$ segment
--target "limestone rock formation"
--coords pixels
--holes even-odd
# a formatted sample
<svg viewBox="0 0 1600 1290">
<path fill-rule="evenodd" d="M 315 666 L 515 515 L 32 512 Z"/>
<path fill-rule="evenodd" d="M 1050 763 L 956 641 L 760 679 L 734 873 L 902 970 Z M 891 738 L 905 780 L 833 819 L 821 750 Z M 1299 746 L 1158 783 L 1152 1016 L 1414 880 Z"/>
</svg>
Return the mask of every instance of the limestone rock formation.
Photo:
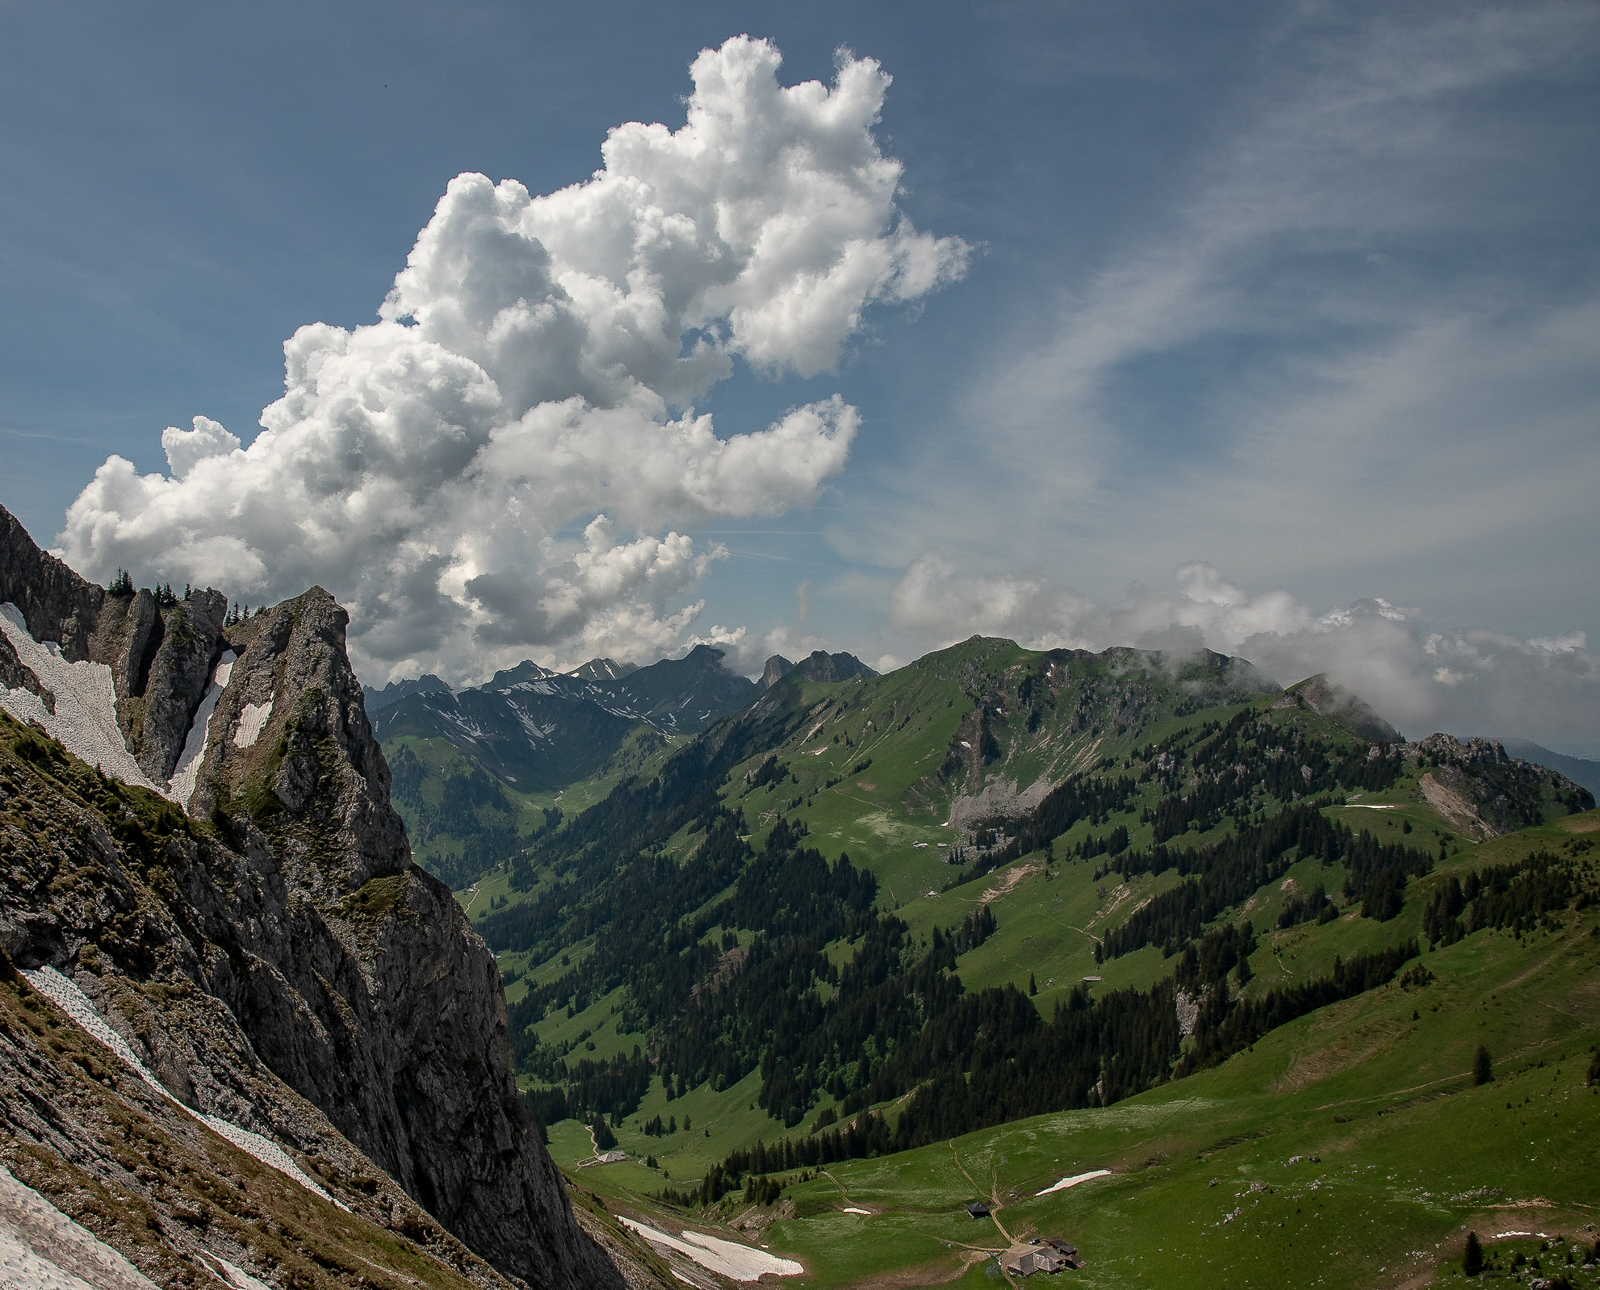
<svg viewBox="0 0 1600 1290">
<path fill-rule="evenodd" d="M 360 1220 L 398 1236 L 446 1273 L 416 1272 L 425 1284 L 504 1284 L 503 1276 L 541 1287 L 621 1285 L 616 1267 L 584 1233 L 512 1080 L 504 1000 L 496 964 L 444 886 L 413 865 L 403 825 L 388 801 L 389 777 L 345 652 L 346 613 L 320 588 L 241 622 L 224 625 L 224 598 L 199 592 L 174 605 L 102 592 L 35 547 L 10 516 L 0 509 L 0 602 L 16 604 L 35 640 L 59 639 L 63 658 L 110 667 L 129 748 L 154 784 L 165 784 L 195 723 L 205 734 L 188 809 L 109 778 L 26 725 L 0 715 L 0 1009 L 40 1011 L 11 969 L 58 968 L 184 1106 L 280 1144 Z M 0 1044 L 0 1114 L 11 1171 L 140 1198 L 157 1230 L 185 1231 L 195 1196 L 136 1161 L 126 1125 L 147 1120 L 183 1159 L 217 1151 L 193 1123 L 117 1073 L 83 1083 L 57 1061 L 41 1089 L 38 1054 L 20 1034 Z M 203 1249 L 175 1238 L 141 1264 L 161 1284 L 205 1284 Z M 321 1266 L 316 1237 L 251 1253 L 236 1232 L 210 1252 L 224 1258 Z M 134 1263 L 145 1238 L 107 1221 Z M 226 650 L 238 656 L 219 695 L 211 681 Z M 21 660 L 0 656 L 0 679 L 14 688 Z M 37 1165 L 52 1154 L 69 1163 L 71 1179 Z M 108 1087 L 123 1109 L 100 1104 Z"/>
<path fill-rule="evenodd" d="M 1497 836 L 1543 822 L 1549 809 L 1558 814 L 1593 809 L 1594 795 L 1557 772 L 1509 755 L 1499 741 L 1478 737 L 1463 740 L 1437 732 L 1408 747 L 1408 753 L 1428 769 L 1419 783 L 1424 796 L 1444 817 L 1468 836 L 1479 839 Z"/>
</svg>

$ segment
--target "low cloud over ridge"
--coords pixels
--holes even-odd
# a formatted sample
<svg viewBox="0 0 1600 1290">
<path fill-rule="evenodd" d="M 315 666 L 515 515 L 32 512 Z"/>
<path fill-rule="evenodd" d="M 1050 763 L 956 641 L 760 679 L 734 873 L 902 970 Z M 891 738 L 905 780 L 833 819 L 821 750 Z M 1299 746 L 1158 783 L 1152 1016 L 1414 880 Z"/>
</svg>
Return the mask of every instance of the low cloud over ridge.
<svg viewBox="0 0 1600 1290">
<path fill-rule="evenodd" d="M 1411 738 L 1436 731 L 1530 738 L 1585 756 L 1600 754 L 1600 658 L 1581 631 L 1555 639 L 1527 640 L 1483 629 L 1433 630 L 1419 612 L 1375 597 L 1359 600 L 1346 609 L 1318 614 L 1285 591 L 1251 594 L 1202 562 L 1183 567 L 1169 590 L 1137 589 L 1120 605 L 1099 604 L 1075 595 L 1042 575 L 967 575 L 936 552 L 919 558 L 894 588 L 890 600 L 890 627 L 909 638 L 946 644 L 976 633 L 1009 637 L 1030 648 L 1103 648 L 1119 644 L 1189 652 L 1204 648 L 1246 658 L 1281 685 L 1321 672 L 1360 695 Z"/>
<path fill-rule="evenodd" d="M 122 456 L 110 456 L 69 509 L 59 547 L 74 568 L 102 580 L 120 565 L 141 576 L 216 585 L 245 600 L 279 599 L 320 581 L 352 608 L 352 653 L 371 676 L 428 669 L 461 679 L 531 652 L 572 661 L 591 654 L 645 659 L 682 645 L 701 604 L 678 605 L 722 553 L 677 532 L 713 517 L 771 516 L 808 503 L 847 459 L 859 416 L 837 396 L 799 408 L 765 430 L 719 437 L 691 402 L 732 372 L 735 357 L 766 374 L 812 376 L 835 366 L 871 305 L 910 302 L 963 275 L 969 250 L 961 240 L 917 232 L 896 207 L 902 166 L 881 153 L 872 134 L 890 79 L 874 61 L 841 55 L 834 85 L 778 83 L 779 52 L 768 42 L 740 36 L 695 58 L 685 126 L 626 124 L 611 130 L 592 179 L 542 197 L 517 184 L 465 173 L 452 181 L 371 326 L 305 325 L 285 345 L 285 395 L 262 413 L 263 430 L 250 445 L 205 416 L 162 434 L 170 472 L 142 475 Z"/>
</svg>

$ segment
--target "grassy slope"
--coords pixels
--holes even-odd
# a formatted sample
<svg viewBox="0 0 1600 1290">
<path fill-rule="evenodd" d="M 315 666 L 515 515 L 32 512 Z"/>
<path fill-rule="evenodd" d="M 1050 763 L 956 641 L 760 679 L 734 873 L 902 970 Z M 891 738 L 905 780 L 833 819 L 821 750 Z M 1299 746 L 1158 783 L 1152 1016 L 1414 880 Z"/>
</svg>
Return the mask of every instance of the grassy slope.
<svg viewBox="0 0 1600 1290">
<path fill-rule="evenodd" d="M 813 1284 L 841 1284 L 875 1267 L 903 1269 L 932 1258 L 929 1279 L 959 1272 L 959 1243 L 994 1243 L 951 1207 L 975 1192 L 952 1160 L 1024 1197 L 1063 1174 L 1166 1157 L 1167 1162 L 1017 1207 L 1029 1223 L 1062 1224 L 1120 1250 L 1112 1284 L 1215 1284 L 1214 1267 L 1263 1284 L 1285 1284 L 1278 1270 L 1239 1261 L 1246 1215 L 1211 1233 L 1221 1244 L 1190 1271 L 1170 1240 L 1142 1246 L 1139 1230 L 1173 1230 L 1234 1193 L 1196 1158 L 1203 1145 L 1272 1125 L 1269 1135 L 1231 1148 L 1234 1174 L 1252 1181 L 1295 1153 L 1331 1154 L 1321 1146 L 1318 1105 L 1411 1087 L 1419 1042 L 1449 1032 L 1429 1001 L 1412 1027 L 1406 993 L 1390 986 L 1378 1012 L 1369 996 L 1294 1024 L 1222 1068 L 1108 1110 L 1049 1117 L 886 1160 L 834 1166 L 831 1175 L 789 1190 L 805 1217 L 772 1229 L 773 1242 L 806 1261 Z M 1061 720 L 1028 735 L 1002 728 L 1000 763 L 947 781 L 930 779 L 973 716 L 972 685 L 960 683 L 965 648 L 983 668 L 1013 671 L 1036 655 L 975 641 L 934 669 L 908 668 L 876 681 L 802 685 L 798 698 L 813 714 L 776 753 L 789 776 L 769 787 L 745 783 L 767 754 L 734 768 L 724 798 L 744 811 L 755 845 L 780 814 L 805 822 L 817 847 L 873 869 L 881 884 L 880 904 L 898 911 L 918 935 L 957 923 L 979 900 L 992 901 L 1000 931 L 959 965 L 968 988 L 1036 978 L 1042 1012 L 1084 975 L 1104 977 L 1095 990 L 1149 985 L 1172 969 L 1154 948 L 1096 966 L 1093 940 L 1177 877 L 1095 878 L 1096 860 L 1046 864 L 1038 853 L 954 889 L 938 843 L 953 839 L 944 823 L 956 794 L 1002 778 L 1020 789 L 1109 757 L 1119 764 L 1147 741 L 1239 711 L 1235 705 L 1176 716 L 1170 709 L 1129 728 L 1068 735 Z M 782 1128 L 754 1106 L 759 1074 L 719 1094 L 704 1086 L 670 1103 L 658 1082 L 617 1135 L 629 1162 L 582 1172 L 581 1182 L 625 1203 L 670 1184 L 689 1185 L 731 1150 L 782 1135 Z M 1344 872 L 1307 860 L 1227 917 L 1250 917 L 1261 936 L 1252 991 L 1327 973 L 1335 955 L 1387 946 L 1415 933 L 1431 882 L 1414 887 L 1401 917 L 1383 925 L 1351 914 L 1327 926 L 1271 931 L 1288 894 L 1320 882 L 1337 897 Z M 1334 815 L 1389 840 L 1433 848 L 1450 827 L 1419 794 L 1417 770 L 1387 793 L 1355 795 Z M 1451 968 L 1431 990 L 1448 1018 L 1524 964 L 1525 950 L 1488 933 L 1428 957 Z M 624 1053 L 647 1036 L 617 1033 L 618 990 L 571 1018 L 555 1012 L 536 1028 L 543 1043 L 569 1046 L 569 1059 Z M 1332 1230 L 1356 1228 L 1378 1261 L 1356 1261 L 1327 1284 L 1366 1284 L 1399 1246 L 1369 1241 L 1362 1209 L 1384 1190 L 1330 1176 L 1316 1191 Z M 1132 811 L 1091 828 L 1082 822 L 1053 848 L 1058 857 L 1084 837 L 1126 823 L 1136 850 L 1151 840 L 1136 814 L 1160 794 L 1152 782 Z M 587 1131 L 572 1121 L 551 1128 L 552 1153 L 568 1169 L 591 1154 Z M 693 1131 L 648 1138 L 638 1130 L 652 1116 L 693 1117 Z M 472 913 L 481 914 L 496 897 L 516 899 L 500 874 L 479 883 Z M 1276 711 L 1271 720 L 1334 736 L 1332 724 L 1306 711 Z M 1447 1035 L 1445 1064 L 1465 1072 L 1477 1041 Z M 539 979 L 559 974 L 562 965 L 503 955 L 502 964 Z M 1460 853 L 1440 870 L 1492 861 L 1504 840 Z M 838 1213 L 842 1184 L 855 1205 L 886 1210 L 882 1222 Z M 1432 1114 L 1419 1107 L 1403 1109 L 1399 1121 L 1425 1134 Z M 1138 1212 L 1108 1211 L 1093 1197 L 1138 1197 Z M 1399 1245 L 1421 1250 L 1416 1225 L 1399 1225 Z M 1445 1237 L 1425 1205 L 1429 1246 Z M 1179 846 L 1225 835 L 1227 822 L 1201 839 L 1190 833 Z M 689 856 L 695 839 L 682 835 L 670 845 Z M 1034 1185 L 1025 1168 L 1053 1175 Z M 1360 1164 L 1387 1168 L 1381 1152 Z M 643 1166 L 650 1154 L 665 1171 Z"/>
<path fill-rule="evenodd" d="M 763 1239 L 807 1266 L 799 1285 L 847 1285 L 895 1272 L 897 1284 L 930 1284 L 960 1275 L 964 1261 L 1013 1237 L 1065 1235 L 1090 1261 L 1079 1282 L 1097 1286 L 1396 1285 L 1426 1283 L 1456 1258 L 1467 1226 L 1487 1237 L 1503 1231 L 1573 1232 L 1600 1219 L 1600 1160 L 1591 1146 L 1600 1127 L 1600 1090 L 1583 1087 L 1590 1051 L 1600 1039 L 1600 920 L 1593 909 L 1519 942 L 1506 932 L 1481 932 L 1423 957 L 1436 980 L 1410 989 L 1394 984 L 1291 1023 L 1220 1067 L 1108 1108 L 1040 1117 L 884 1159 L 843 1163 L 787 1191 L 800 1217 L 775 1223 Z M 1416 888 L 1400 918 L 1382 926 L 1360 919 L 1265 937 L 1253 961 L 1259 990 L 1286 972 L 1308 973 L 1359 944 L 1390 943 L 1412 930 L 1426 894 L 1451 872 L 1568 841 L 1572 833 L 1548 825 L 1470 849 Z M 654 1150 L 679 1180 L 738 1144 L 721 1122 L 746 1094 L 740 1087 L 713 1099 L 698 1092 L 672 1105 L 695 1115 L 695 1134 L 622 1143 Z M 624 1203 L 659 1184 L 659 1175 L 632 1163 L 582 1171 L 582 1182 Z M 1060 1177 L 1105 1168 L 1113 1174 L 1044 1198 L 1034 1194 Z M 1475 1089 L 1468 1074 L 1480 1042 L 1495 1056 L 1496 1079 Z M 569 1166 L 580 1158 L 568 1124 L 551 1133 L 556 1158 Z M 968 1220 L 959 1205 L 979 1195 L 996 1207 L 998 1222 Z M 1538 1241 L 1506 1240 L 1488 1247 L 1537 1253 Z M 966 1271 L 974 1283 L 998 1275 L 991 1261 Z M 1600 830 L 1600 812 L 1566 824 Z M 843 1214 L 846 1205 L 873 1210 L 870 1218 Z"/>
<path fill-rule="evenodd" d="M 845 852 L 880 878 L 880 905 L 897 911 L 918 935 L 957 924 L 979 901 L 992 902 L 1000 930 L 959 964 L 967 988 L 1036 981 L 1043 1014 L 1084 976 L 1102 976 L 1098 990 L 1150 986 L 1173 969 L 1153 947 L 1097 966 L 1093 939 L 1119 923 L 1146 898 L 1177 883 L 1177 874 L 1093 877 L 1096 861 L 1058 862 L 1047 875 L 1042 853 L 1026 856 L 979 880 L 942 892 L 955 871 L 941 860 L 938 843 L 954 836 L 943 824 L 952 798 L 975 783 L 964 777 L 933 798 L 926 783 L 975 705 L 949 676 L 969 660 L 1000 672 L 1037 656 L 1005 643 L 979 640 L 946 652 L 938 670 L 910 667 L 871 682 L 805 683 L 799 698 L 814 714 L 775 754 L 797 779 L 751 789 L 743 781 L 767 756 L 759 754 L 730 773 L 725 801 L 744 810 L 756 846 L 779 813 L 808 824 L 812 843 L 831 857 Z M 752 1076 L 721 1095 L 703 1087 L 685 1099 L 698 1127 L 702 1112 L 718 1122 L 709 1144 L 697 1127 L 693 1144 L 644 1137 L 635 1130 L 652 1116 L 678 1113 L 657 1085 L 617 1134 L 623 1149 L 667 1162 L 675 1180 L 695 1179 L 730 1150 L 781 1135 L 782 1127 L 753 1105 L 760 1078 Z M 1002 734 L 1003 759 L 985 772 L 984 782 L 1003 777 L 1025 790 L 1033 776 L 1104 757 L 1121 760 L 1143 744 L 1209 720 L 1225 720 L 1240 709 L 1234 704 L 1177 716 L 1166 714 L 1121 735 L 1067 737 L 1047 724 L 1030 739 Z M 1332 927 L 1263 936 L 1254 989 L 1328 972 L 1334 955 L 1379 948 L 1415 933 L 1421 917 L 1414 899 L 1399 920 L 1383 925 L 1353 915 Z M 646 1034 L 618 1032 L 619 990 L 570 1018 L 557 1011 L 534 1027 L 542 1044 L 571 1046 L 568 1059 L 611 1056 L 648 1043 Z M 1361 795 L 1360 801 L 1399 809 L 1342 808 L 1334 812 L 1353 826 L 1430 848 L 1448 826 L 1422 798 L 1413 774 L 1387 793 Z M 1059 856 L 1085 836 L 1125 823 L 1136 848 L 1149 846 L 1150 826 L 1138 822 L 1138 811 L 1160 796 L 1152 782 L 1132 810 L 1093 829 L 1082 822 L 1054 845 Z M 1250 917 L 1261 934 L 1274 926 L 1288 891 L 1262 891 L 1231 918 Z M 1303 861 L 1288 876 L 1306 890 L 1319 881 L 1335 896 L 1343 882 L 1343 869 Z M 1303 710 L 1271 712 L 1274 723 L 1342 739 L 1334 724 Z M 560 963 L 531 964 L 522 955 L 502 955 L 501 964 L 537 980 L 559 975 Z M 478 886 L 471 912 L 479 916 L 504 889 L 504 875 L 492 875 Z M 1226 835 L 1227 823 L 1204 835 L 1186 834 L 1177 845 L 1192 845 Z M 514 1003 L 526 988 L 516 980 L 506 993 Z M 858 775 L 847 773 L 868 756 L 873 764 Z M 673 843 L 687 853 L 693 840 L 680 836 Z M 1400 833 L 1404 820 L 1412 821 L 1412 836 Z"/>
<path fill-rule="evenodd" d="M 561 789 L 526 793 L 495 777 L 504 795 L 515 810 L 518 833 L 526 838 L 545 823 L 544 808 L 557 807 L 570 817 L 603 800 L 624 775 L 650 776 L 685 739 L 671 736 L 658 739 L 648 727 L 640 725 L 596 775 Z M 438 806 L 444 778 L 477 768 L 477 764 L 444 739 L 405 735 L 386 741 L 384 746 L 390 757 L 401 747 L 409 748 L 428 770 L 419 792 L 425 803 Z M 510 890 L 506 869 L 502 866 L 483 875 L 480 879 L 456 893 L 458 899 L 474 918 L 483 916 L 494 899 L 515 900 L 525 895 Z M 414 810 L 398 799 L 394 803 L 406 822 L 416 861 L 432 871 L 440 854 L 461 855 L 462 839 L 442 831 L 423 843 Z"/>
</svg>

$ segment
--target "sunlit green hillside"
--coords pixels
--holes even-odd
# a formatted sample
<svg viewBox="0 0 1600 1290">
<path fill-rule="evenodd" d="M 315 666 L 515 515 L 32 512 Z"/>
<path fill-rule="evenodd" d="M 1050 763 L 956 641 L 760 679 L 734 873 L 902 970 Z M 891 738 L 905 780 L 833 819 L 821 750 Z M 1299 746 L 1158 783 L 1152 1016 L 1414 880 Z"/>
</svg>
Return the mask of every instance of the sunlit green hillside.
<svg viewBox="0 0 1600 1290">
<path fill-rule="evenodd" d="M 787 1173 L 780 1203 L 753 1209 L 738 1192 L 706 1211 L 665 1209 L 647 1199 L 661 1173 L 633 1163 L 575 1169 L 589 1153 L 587 1134 L 557 1125 L 551 1148 L 582 1185 L 663 1227 L 757 1221 L 761 1241 L 807 1268 L 797 1285 L 852 1285 L 894 1272 L 903 1284 L 994 1281 L 1000 1272 L 990 1255 L 1014 1239 L 1062 1235 L 1078 1246 L 1089 1266 L 1072 1276 L 1092 1286 L 1412 1285 L 1455 1276 L 1469 1227 L 1507 1275 L 1517 1254 L 1579 1286 L 1597 1283 L 1590 1259 L 1600 1207 L 1600 1159 L 1590 1147 L 1600 1129 L 1600 1087 L 1591 1087 L 1600 1035 L 1600 918 L 1594 906 L 1543 917 L 1532 930 L 1481 931 L 1423 954 L 1419 972 L 1284 1026 L 1220 1065 L 1108 1107 L 1045 1115 L 902 1153 Z M 1593 879 L 1600 812 L 1543 827 L 1463 851 L 1422 882 L 1385 935 L 1416 930 L 1424 904 L 1454 876 L 1546 851 L 1570 858 Z M 695 1129 L 660 1139 L 617 1133 L 626 1149 L 653 1153 L 676 1181 L 710 1166 L 737 1138 L 732 1089 L 721 1099 L 685 1098 Z M 1361 920 L 1266 936 L 1252 958 L 1257 994 L 1289 972 L 1304 972 L 1361 942 Z M 1492 1079 L 1474 1084 L 1473 1062 L 1480 1045 L 1490 1054 Z M 1049 1195 L 1038 1195 L 1059 1180 L 1102 1170 L 1111 1172 Z M 987 1202 L 995 1218 L 973 1222 L 962 1206 L 975 1198 Z"/>
<path fill-rule="evenodd" d="M 805 1264 L 810 1284 L 844 1284 L 891 1271 L 906 1284 L 989 1274 L 1000 1237 L 1063 1234 L 1094 1255 L 1086 1274 L 1098 1284 L 1274 1284 L 1389 1191 L 1430 1192 L 1388 1238 L 1318 1274 L 1355 1285 L 1419 1263 L 1487 1193 L 1442 1208 L 1433 1200 L 1474 1190 L 1436 1156 L 1439 1184 L 1387 1178 L 1446 1113 L 1487 1096 L 1467 1079 L 1480 1041 L 1507 1081 L 1549 1043 L 1581 1084 L 1592 1039 L 1564 984 L 1592 967 L 1590 889 L 1600 892 L 1580 823 L 1587 793 L 1482 741 L 1405 744 L 1360 702 L 1317 679 L 1283 693 L 1221 655 L 1176 659 L 1129 650 L 1032 652 L 978 637 L 887 676 L 821 684 L 793 675 L 694 740 L 637 757 L 556 803 L 528 800 L 517 848 L 461 896 L 502 965 L 521 1085 L 557 1160 L 609 1199 L 665 1221 L 752 1224 Z M 1565 1029 L 1524 1002 L 1509 1029 L 1488 1034 L 1514 978 L 1573 1022 Z M 1267 1234 L 1254 1211 L 1296 1194 L 1302 1219 Z M 1305 1178 L 1271 1173 L 1292 1156 L 1322 1155 L 1331 1169 Z M 981 1197 L 999 1216 L 975 1225 L 959 1204 Z M 1561 971 L 1529 957 L 1537 945 L 1569 955 Z M 1111 1173 L 1038 1197 L 1061 1178 L 1104 1169 Z M 1232 1176 L 1205 1164 L 1227 1152 Z M 607 1148 L 626 1159 L 590 1165 Z"/>
</svg>

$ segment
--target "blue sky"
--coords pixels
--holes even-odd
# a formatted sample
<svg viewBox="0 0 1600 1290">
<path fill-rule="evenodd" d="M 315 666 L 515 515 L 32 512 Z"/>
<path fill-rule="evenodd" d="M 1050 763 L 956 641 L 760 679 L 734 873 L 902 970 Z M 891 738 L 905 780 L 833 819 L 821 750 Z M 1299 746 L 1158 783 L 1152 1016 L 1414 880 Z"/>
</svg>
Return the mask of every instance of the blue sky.
<svg viewBox="0 0 1600 1290">
<path fill-rule="evenodd" d="M 129 563 L 141 579 L 211 580 L 244 599 L 292 594 L 273 578 L 321 580 L 356 609 L 351 642 L 371 680 L 434 668 L 462 681 L 520 655 L 569 665 L 596 651 L 646 658 L 714 639 L 752 671 L 770 649 L 846 648 L 885 665 L 980 630 L 1039 644 L 1203 644 L 1252 656 L 1281 681 L 1327 668 L 1407 728 L 1522 734 L 1580 754 L 1600 752 L 1600 582 L 1594 494 L 1600 475 L 1599 19 L 1593 5 L 1027 4 L 980 5 L 202 5 L 9 7 L 0 20 L 0 447 L 7 463 L 0 501 L 92 577 Z M 894 78 L 864 139 L 901 168 L 891 207 L 862 207 L 891 260 L 831 331 L 766 333 L 698 307 L 681 334 L 719 346 L 727 375 L 678 385 L 626 370 L 660 407 L 575 382 L 555 392 L 635 414 L 571 421 L 559 481 L 516 458 L 526 485 L 461 500 L 413 463 L 374 491 L 372 458 L 339 482 L 306 465 L 308 496 L 433 508 L 392 542 L 240 528 L 158 478 L 204 457 L 221 482 L 232 441 L 191 421 L 210 417 L 249 448 L 264 408 L 285 396 L 284 342 L 307 323 L 330 323 L 319 353 L 366 333 L 426 225 L 451 245 L 434 209 L 459 173 L 521 181 L 541 221 L 539 197 L 590 180 L 609 129 L 633 121 L 683 128 L 695 57 L 745 32 L 782 51 L 778 85 L 835 81 L 841 47 Z M 662 455 L 644 487 L 629 471 L 691 406 L 723 441 L 789 424 L 790 439 L 749 441 L 766 465 L 695 485 L 715 442 Z M 763 183 L 773 228 L 820 223 L 769 171 L 727 172 L 720 195 Z M 239 470 L 224 485 L 268 508 L 284 477 Z M 112 453 L 132 464 L 118 483 L 83 491 Z M 434 281 L 407 297 L 442 310 Z M 169 461 L 163 427 L 188 431 Z M 784 418 L 820 406 L 815 426 Z"/>
</svg>

